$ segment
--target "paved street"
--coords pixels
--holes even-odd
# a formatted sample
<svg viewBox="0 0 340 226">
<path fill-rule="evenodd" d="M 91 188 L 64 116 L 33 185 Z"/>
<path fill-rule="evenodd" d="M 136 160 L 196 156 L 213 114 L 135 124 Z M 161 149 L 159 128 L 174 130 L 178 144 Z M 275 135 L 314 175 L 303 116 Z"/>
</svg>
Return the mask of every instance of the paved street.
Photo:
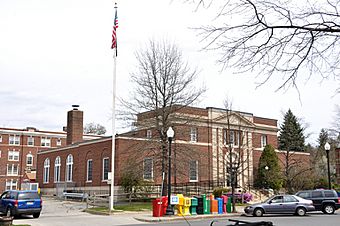
<svg viewBox="0 0 340 226">
<path fill-rule="evenodd" d="M 151 212 L 143 213 L 119 213 L 109 216 L 92 215 L 81 211 L 86 207 L 86 203 L 63 201 L 57 201 L 53 199 L 44 199 L 43 210 L 40 218 L 34 219 L 30 216 L 26 217 L 22 217 L 14 220 L 14 224 L 29 224 L 33 226 L 62 226 L 66 225 L 75 226 L 96 226 L 131 225 L 143 225 L 143 226 L 160 224 L 165 225 L 178 225 L 207 226 L 215 218 L 204 219 L 193 219 L 187 218 L 187 222 L 183 217 L 181 220 L 160 222 L 147 223 L 136 220 L 135 218 L 142 218 L 147 215 L 151 216 Z M 340 221 L 340 209 L 333 215 L 325 215 L 320 212 L 312 213 L 304 217 L 300 217 L 289 215 L 285 216 L 279 215 L 275 216 L 271 215 L 259 218 L 251 217 L 248 216 L 216 218 L 219 222 L 214 223 L 214 226 L 231 225 L 234 223 L 229 222 L 228 219 L 235 219 L 252 222 L 257 221 L 272 221 L 277 226 L 318 226 L 322 225 L 329 226 L 338 226 Z M 148 219 L 156 219 L 150 217 Z"/>
<path fill-rule="evenodd" d="M 269 221 L 273 222 L 275 226 L 323 226 L 321 225 L 328 226 L 340 226 L 340 210 L 334 215 L 324 215 L 321 213 L 316 213 L 308 214 L 307 216 L 301 217 L 289 215 L 283 216 L 285 215 L 270 215 L 263 217 L 258 218 L 256 217 L 249 217 L 245 216 L 228 218 L 220 218 L 216 220 L 219 220 L 212 225 L 214 226 L 221 226 L 232 225 L 235 223 L 227 221 L 228 219 L 239 220 L 251 222 L 264 221 Z M 202 220 L 189 220 L 187 223 L 185 220 L 181 221 L 174 222 L 168 223 L 163 223 L 164 226 L 168 225 L 185 226 L 191 225 L 192 226 L 209 226 L 212 220 L 213 219 L 206 219 Z M 144 226 L 155 225 L 153 224 L 142 225 Z"/>
</svg>

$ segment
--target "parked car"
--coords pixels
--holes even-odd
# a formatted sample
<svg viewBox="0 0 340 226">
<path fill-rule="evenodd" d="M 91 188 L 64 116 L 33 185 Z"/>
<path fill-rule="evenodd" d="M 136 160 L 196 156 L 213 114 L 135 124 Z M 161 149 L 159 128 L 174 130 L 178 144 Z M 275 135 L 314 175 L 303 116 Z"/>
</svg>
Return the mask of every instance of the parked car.
<svg viewBox="0 0 340 226">
<path fill-rule="evenodd" d="M 333 214 L 336 210 L 340 208 L 340 199 L 338 196 L 337 192 L 333 190 L 328 190 L 319 189 L 315 190 L 310 190 L 300 191 L 295 194 L 300 197 L 305 199 L 312 200 L 315 207 L 316 211 L 321 211 L 326 214 Z"/>
<path fill-rule="evenodd" d="M 246 214 L 251 214 L 254 216 L 260 217 L 264 214 L 276 214 L 280 213 L 285 214 L 295 214 L 299 216 L 304 216 L 308 212 L 316 210 L 311 200 L 307 200 L 294 195 L 275 195 L 265 201 L 265 202 L 248 206 L 244 210 Z"/>
<path fill-rule="evenodd" d="M 0 197 L 0 212 L 4 213 L 7 216 L 15 216 L 23 214 L 26 215 L 33 215 L 34 218 L 38 218 L 40 215 L 42 208 L 42 200 L 40 196 L 37 191 L 28 191 L 8 190 L 10 191 L 5 191 Z"/>
</svg>

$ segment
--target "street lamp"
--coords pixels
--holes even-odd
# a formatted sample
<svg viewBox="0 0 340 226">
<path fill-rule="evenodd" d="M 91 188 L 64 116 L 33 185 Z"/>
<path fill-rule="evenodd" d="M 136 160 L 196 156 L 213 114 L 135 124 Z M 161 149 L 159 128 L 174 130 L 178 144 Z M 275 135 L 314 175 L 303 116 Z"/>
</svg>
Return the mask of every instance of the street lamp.
<svg viewBox="0 0 340 226">
<path fill-rule="evenodd" d="M 169 147 L 168 148 L 168 184 L 167 182 L 168 188 L 168 205 L 166 211 L 166 215 L 174 215 L 174 211 L 172 205 L 170 204 L 171 202 L 171 143 L 174 136 L 174 130 L 171 128 L 173 127 L 169 127 L 167 131 L 168 143 Z"/>
<path fill-rule="evenodd" d="M 327 142 L 326 143 L 324 146 L 326 153 L 327 161 L 328 177 L 328 188 L 331 189 L 331 183 L 330 170 L 329 155 L 330 148 L 330 144 Z"/>
</svg>

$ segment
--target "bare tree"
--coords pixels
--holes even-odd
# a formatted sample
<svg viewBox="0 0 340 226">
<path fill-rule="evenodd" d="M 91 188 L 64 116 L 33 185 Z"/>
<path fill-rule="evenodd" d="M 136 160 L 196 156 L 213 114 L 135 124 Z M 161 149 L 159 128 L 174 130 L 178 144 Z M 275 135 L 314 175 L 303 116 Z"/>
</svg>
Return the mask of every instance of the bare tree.
<svg viewBox="0 0 340 226">
<path fill-rule="evenodd" d="M 171 116 L 182 109 L 197 102 L 199 98 L 205 91 L 205 87 L 199 87 L 196 83 L 197 71 L 191 69 L 183 59 L 182 54 L 178 47 L 174 44 L 165 41 L 161 42 L 150 40 L 146 47 L 136 52 L 136 57 L 138 65 L 137 70 L 131 74 L 132 80 L 134 85 L 131 99 L 121 101 L 127 111 L 121 113 L 125 120 L 133 120 L 138 124 L 134 125 L 140 129 L 152 129 L 157 133 L 156 137 L 160 140 L 160 151 L 162 156 L 161 160 L 162 166 L 162 172 L 165 172 L 165 165 L 167 145 L 167 130 L 173 123 Z M 135 119 L 138 114 L 138 120 Z"/>
<path fill-rule="evenodd" d="M 334 141 L 338 144 L 340 143 L 340 105 L 336 105 L 335 108 L 335 113 L 334 120 L 332 124 L 331 129 L 329 129 L 330 133 L 330 135 Z"/>
<path fill-rule="evenodd" d="M 103 126 L 99 124 L 93 123 L 93 122 L 91 123 L 87 123 L 84 128 L 84 133 L 87 134 L 104 135 L 106 132 L 106 128 Z"/>
<path fill-rule="evenodd" d="M 241 121 L 243 117 L 239 112 L 232 110 L 232 102 L 228 97 L 224 101 L 225 114 L 224 115 L 226 122 L 226 127 L 223 132 L 223 142 L 224 146 L 226 158 L 223 158 L 223 166 L 224 176 L 229 175 L 226 177 L 224 177 L 225 183 L 231 187 L 231 191 L 232 197 L 235 197 L 235 191 L 239 185 L 240 178 L 244 176 L 244 174 L 248 174 L 248 186 L 250 185 L 249 176 L 250 175 L 249 168 L 250 163 L 249 162 L 250 153 L 248 148 L 247 133 L 249 129 L 243 126 Z M 236 200 L 237 199 L 233 198 L 232 203 L 232 211 L 235 212 L 236 210 Z"/>
<path fill-rule="evenodd" d="M 203 7 L 213 9 L 217 14 L 211 25 L 200 27 L 201 34 L 206 43 L 205 49 L 218 50 L 221 54 L 220 62 L 224 67 L 235 67 L 241 72 L 257 70 L 261 80 L 260 85 L 266 83 L 271 77 L 276 75 L 283 78 L 277 89 L 293 87 L 297 87 L 297 77 L 308 75 L 303 79 L 308 79 L 312 76 L 321 75 L 321 79 L 328 78 L 339 79 L 340 70 L 339 51 L 337 47 L 340 43 L 340 2 L 336 0 L 304 0 L 300 1 L 278 0 L 229 0 L 223 1 L 201 0 L 192 0 L 198 8 Z M 336 92 L 340 93 L 340 87 Z"/>
</svg>

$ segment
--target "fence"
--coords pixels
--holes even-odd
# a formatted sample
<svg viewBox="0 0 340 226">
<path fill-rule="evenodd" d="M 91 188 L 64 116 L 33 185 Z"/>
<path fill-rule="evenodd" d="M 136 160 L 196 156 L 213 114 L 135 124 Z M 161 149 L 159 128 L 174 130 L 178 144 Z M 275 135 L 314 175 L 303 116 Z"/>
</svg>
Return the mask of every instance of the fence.
<svg viewBox="0 0 340 226">
<path fill-rule="evenodd" d="M 146 185 L 148 186 L 143 186 L 135 188 L 132 192 L 128 193 L 124 192 L 123 187 L 115 191 L 115 203 L 121 204 L 124 203 L 130 203 L 134 201 L 147 201 L 160 196 L 162 192 L 161 191 L 161 185 Z M 202 181 L 204 182 L 193 182 L 172 184 L 171 189 L 172 194 L 182 194 L 186 196 L 193 196 L 203 194 L 211 194 L 216 187 L 224 187 L 224 182 Z M 110 194 L 101 194 L 94 192 L 89 191 L 89 195 L 87 201 L 87 205 L 95 206 L 108 207 L 110 199 L 109 198 Z M 164 186 L 165 192 L 163 193 L 167 194 L 167 186 Z"/>
</svg>

